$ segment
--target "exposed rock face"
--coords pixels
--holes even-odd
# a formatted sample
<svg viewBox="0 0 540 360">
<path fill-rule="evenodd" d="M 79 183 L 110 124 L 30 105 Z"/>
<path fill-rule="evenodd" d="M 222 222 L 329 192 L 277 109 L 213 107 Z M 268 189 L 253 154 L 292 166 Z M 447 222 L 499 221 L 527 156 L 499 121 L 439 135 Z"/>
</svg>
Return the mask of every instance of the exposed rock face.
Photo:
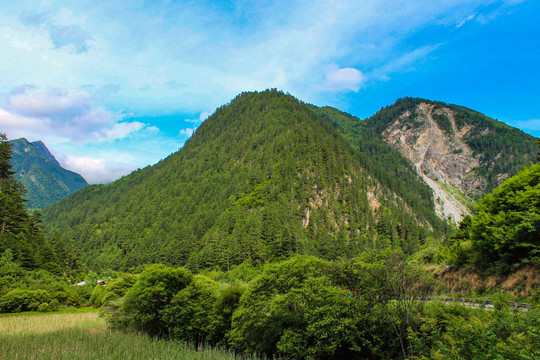
<svg viewBox="0 0 540 360">
<path fill-rule="evenodd" d="M 480 166 L 479 157 L 474 155 L 472 149 L 462 140 L 472 127 L 468 126 L 458 129 L 455 122 L 453 110 L 446 108 L 439 108 L 434 111 L 434 104 L 420 103 L 413 112 L 406 112 L 391 124 L 383 134 L 383 138 L 398 150 L 414 164 L 418 172 L 434 192 L 435 205 L 439 216 L 459 222 L 465 214 L 469 214 L 470 210 L 466 204 L 467 200 L 460 191 L 469 196 L 481 195 L 487 184 L 486 180 L 475 172 L 475 168 Z M 434 117 L 443 118 L 452 127 L 444 129 Z"/>
</svg>

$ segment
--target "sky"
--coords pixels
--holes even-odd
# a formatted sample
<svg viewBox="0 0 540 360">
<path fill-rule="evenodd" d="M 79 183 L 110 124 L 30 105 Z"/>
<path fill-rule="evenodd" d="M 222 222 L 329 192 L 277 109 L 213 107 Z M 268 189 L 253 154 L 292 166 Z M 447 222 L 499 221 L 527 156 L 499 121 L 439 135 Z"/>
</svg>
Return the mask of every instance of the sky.
<svg viewBox="0 0 540 360">
<path fill-rule="evenodd" d="M 242 92 L 276 88 L 317 106 L 332 106 L 363 119 L 402 97 L 410 96 L 467 106 L 538 137 L 540 127 L 540 1 L 530 0 L 352 0 L 164 1 L 110 0 L 104 1 L 0 0 L 0 130 L 11 139 L 24 137 L 31 141 L 42 140 L 64 167 L 82 174 L 89 183 L 108 183 L 139 168 L 154 164 L 179 149 L 207 116 Z"/>
</svg>

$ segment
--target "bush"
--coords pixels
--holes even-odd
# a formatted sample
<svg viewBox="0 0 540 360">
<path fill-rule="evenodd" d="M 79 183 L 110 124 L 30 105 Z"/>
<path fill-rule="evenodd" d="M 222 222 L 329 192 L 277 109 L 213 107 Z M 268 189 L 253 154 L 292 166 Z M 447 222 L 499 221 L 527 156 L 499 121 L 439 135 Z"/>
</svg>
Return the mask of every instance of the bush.
<svg viewBox="0 0 540 360">
<path fill-rule="evenodd" d="M 333 269 L 330 263 L 313 257 L 298 256 L 279 264 L 267 266 L 262 275 L 251 282 L 249 288 L 242 296 L 239 307 L 234 313 L 232 321 L 232 329 L 229 334 L 229 341 L 232 346 L 243 350 L 270 355 L 276 354 L 289 358 L 332 358 L 337 357 L 346 358 L 360 354 L 363 350 L 361 343 L 365 338 L 363 332 L 366 327 L 362 325 L 363 317 L 367 312 L 364 302 L 352 296 L 350 292 L 337 286 L 329 279 Z"/>
<path fill-rule="evenodd" d="M 163 311 L 162 319 L 166 326 L 169 336 L 176 339 L 193 342 L 197 345 L 206 342 L 209 335 L 212 309 L 216 300 L 217 283 L 201 275 L 196 275 L 187 287 L 181 290 L 173 297 L 171 302 Z"/>
<path fill-rule="evenodd" d="M 440 304 L 430 307 L 426 313 L 419 330 L 411 332 L 409 337 L 414 345 L 415 355 L 412 359 L 486 359 L 529 359 L 540 358 L 540 318 L 536 309 L 532 309 L 526 313 L 515 314 L 504 308 L 499 310 L 487 311 L 471 309 L 461 305 L 448 306 Z"/>
<path fill-rule="evenodd" d="M 188 270 L 181 268 L 174 268 L 163 265 L 152 265 L 142 272 L 138 280 L 132 288 L 126 293 L 122 311 L 129 319 L 130 326 L 137 330 L 145 332 L 152 336 L 154 336 L 166 333 L 166 329 L 161 319 L 161 312 L 170 302 L 173 296 L 191 283 L 193 276 Z"/>
<path fill-rule="evenodd" d="M 237 284 L 231 284 L 224 288 L 217 294 L 217 298 L 214 304 L 210 318 L 211 322 L 209 326 L 209 336 L 208 338 L 209 342 L 218 345 L 227 345 L 227 336 L 232 327 L 232 318 L 234 311 L 238 308 L 241 297 L 247 287 Z"/>
<path fill-rule="evenodd" d="M 39 309 L 40 305 L 48 302 L 51 297 L 47 291 L 41 290 L 27 290 L 15 289 L 0 297 L 0 312 L 11 313 L 11 312 L 34 311 Z"/>
</svg>

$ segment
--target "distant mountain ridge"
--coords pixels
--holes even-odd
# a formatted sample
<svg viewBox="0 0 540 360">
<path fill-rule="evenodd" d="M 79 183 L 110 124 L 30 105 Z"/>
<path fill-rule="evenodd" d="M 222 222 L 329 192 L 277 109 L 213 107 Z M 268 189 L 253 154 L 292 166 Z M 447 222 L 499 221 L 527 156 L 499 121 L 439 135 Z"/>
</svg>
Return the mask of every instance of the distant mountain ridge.
<svg viewBox="0 0 540 360">
<path fill-rule="evenodd" d="M 11 140 L 13 152 L 11 163 L 15 172 L 15 178 L 23 183 L 27 191 L 25 197 L 28 201 L 28 207 L 31 209 L 40 209 L 52 204 L 74 192 L 89 185 L 82 176 L 74 172 L 62 168 L 43 142 L 39 141 L 30 143 L 24 138 Z"/>
</svg>

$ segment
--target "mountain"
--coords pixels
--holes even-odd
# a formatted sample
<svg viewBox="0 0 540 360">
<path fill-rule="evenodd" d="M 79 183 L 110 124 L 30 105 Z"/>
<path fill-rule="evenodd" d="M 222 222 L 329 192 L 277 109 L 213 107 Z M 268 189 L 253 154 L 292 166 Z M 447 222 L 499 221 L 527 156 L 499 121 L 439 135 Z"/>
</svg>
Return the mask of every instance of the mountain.
<svg viewBox="0 0 540 360">
<path fill-rule="evenodd" d="M 367 248 L 401 247 L 410 253 L 419 247 L 430 233 L 445 231 L 444 223 L 435 216 L 431 192 L 418 180 L 419 189 L 399 192 L 391 190 L 400 186 L 387 184 L 392 176 L 356 149 L 309 105 L 275 90 L 268 90 L 260 93 L 243 93 L 226 105 L 221 107 L 200 126 L 182 149 L 155 165 L 138 170 L 108 185 L 90 186 L 47 208 L 42 215 L 50 233 L 58 232 L 78 242 L 83 262 L 94 268 L 126 269 L 142 264 L 159 262 L 186 265 L 191 268 L 212 267 L 227 268 L 248 259 L 257 262 L 267 262 L 287 257 L 294 253 L 310 254 L 329 259 L 355 255 Z M 413 171 L 410 176 L 418 177 Z"/>
<path fill-rule="evenodd" d="M 10 141 L 13 152 L 11 163 L 15 172 L 15 178 L 23 183 L 27 191 L 25 197 L 28 201 L 28 207 L 32 209 L 43 208 L 88 185 L 85 179 L 77 173 L 62 168 L 58 162 L 43 143 L 40 141 L 30 143 L 26 139 L 22 138 Z"/>
<path fill-rule="evenodd" d="M 59 166 L 60 166 L 59 162 L 56 159 L 50 152 L 49 150 L 42 141 L 36 141 L 31 143 L 31 145 L 32 145 L 36 148 L 44 155 L 55 164 Z"/>
<path fill-rule="evenodd" d="M 46 239 L 43 234 L 39 212 L 29 213 L 23 196 L 25 190 L 21 182 L 16 180 L 11 160 L 13 154 L 12 143 L 8 141 L 6 135 L 0 133 L 0 264 L 4 265 L 2 270 L 3 280 L 0 284 L 0 293 L 5 293 L 5 284 L 21 283 L 15 274 L 21 274 L 16 269 L 20 266 L 28 270 L 43 269 L 55 273 L 59 273 L 70 268 L 74 269 L 76 262 L 76 253 L 70 251 L 70 244 L 58 236 Z"/>
<path fill-rule="evenodd" d="M 370 156 L 374 163 L 386 166 L 408 187 L 412 182 L 414 171 L 431 189 L 437 212 L 440 217 L 459 222 L 465 214 L 470 214 L 475 203 L 485 193 L 489 193 L 506 179 L 516 174 L 523 166 L 535 161 L 537 149 L 535 138 L 523 132 L 473 110 L 460 106 L 416 98 L 404 98 L 378 112 L 369 118 L 362 120 L 331 108 L 320 108 L 315 111 L 325 114 L 334 127 L 344 135 L 353 146 Z"/>
</svg>

